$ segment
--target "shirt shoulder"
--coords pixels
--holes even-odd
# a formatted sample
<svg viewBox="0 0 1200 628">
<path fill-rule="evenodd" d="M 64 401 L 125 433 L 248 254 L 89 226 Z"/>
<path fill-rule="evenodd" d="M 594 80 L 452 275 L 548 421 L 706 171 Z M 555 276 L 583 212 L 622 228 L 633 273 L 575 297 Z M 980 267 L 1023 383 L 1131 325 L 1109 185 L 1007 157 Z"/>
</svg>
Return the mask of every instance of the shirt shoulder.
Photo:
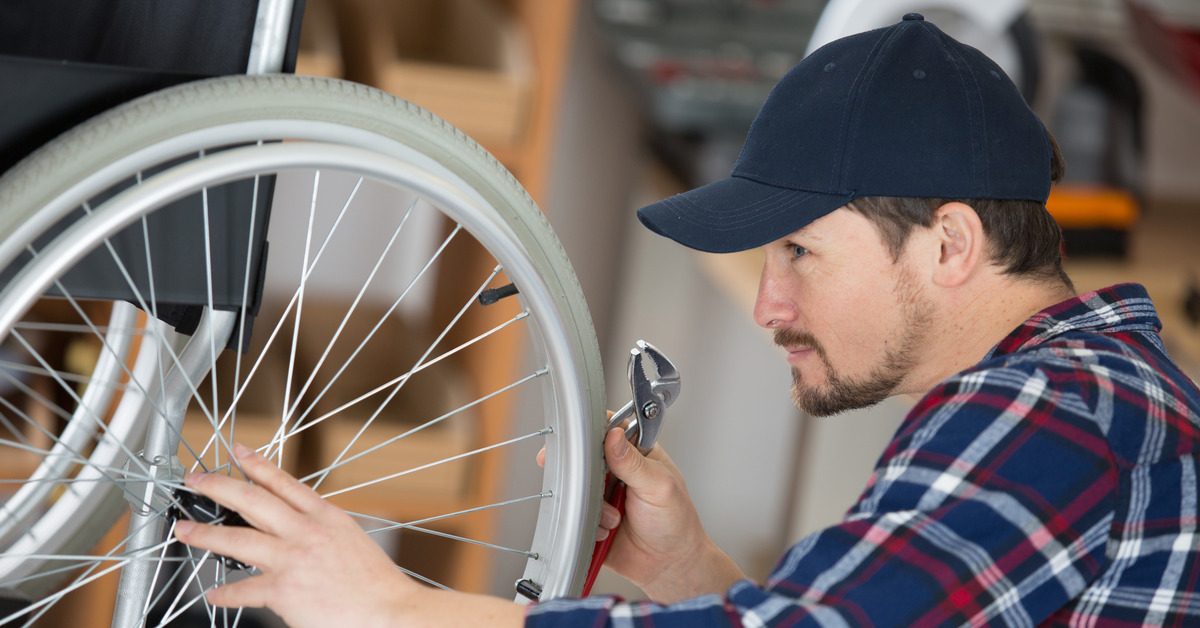
<svg viewBox="0 0 1200 628">
<path fill-rule="evenodd" d="M 1095 442 L 1097 454 L 1103 446 L 1120 466 L 1150 464 L 1184 455 L 1200 455 L 1200 391 L 1167 354 L 1156 331 L 1136 326 L 1122 329 L 1119 324 L 1103 330 L 1070 328 L 1011 352 L 995 354 L 939 384 L 918 403 L 901 430 L 918 431 L 919 425 L 954 420 L 956 425 L 1005 420 L 1005 416 L 1019 416 L 1057 430 L 1079 430 L 1103 439 Z"/>
</svg>

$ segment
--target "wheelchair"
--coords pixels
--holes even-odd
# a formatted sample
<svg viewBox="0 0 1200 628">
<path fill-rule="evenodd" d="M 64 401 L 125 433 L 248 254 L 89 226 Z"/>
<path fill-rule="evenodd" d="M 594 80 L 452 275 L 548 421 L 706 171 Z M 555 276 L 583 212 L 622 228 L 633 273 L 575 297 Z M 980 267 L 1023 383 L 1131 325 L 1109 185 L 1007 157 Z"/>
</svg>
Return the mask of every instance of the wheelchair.
<svg viewBox="0 0 1200 628">
<path fill-rule="evenodd" d="M 154 3 L 122 0 L 92 10 L 48 0 L 18 3 L 11 28 L 28 28 L 34 15 L 93 34 L 66 37 L 68 51 L 45 51 L 47 37 L 27 36 L 27 50 L 0 49 L 0 76 L 19 83 L 27 100 L 6 106 L 19 114 L 0 135 L 0 375 L 0 626 L 56 625 L 55 615 L 87 595 L 115 600 L 112 627 L 181 625 L 189 616 L 209 625 L 251 625 L 248 613 L 206 607 L 203 591 L 254 569 L 180 545 L 170 530 L 181 517 L 234 525 L 239 517 L 201 502 L 182 485 L 186 472 L 241 474 L 228 452 L 235 441 L 256 449 L 351 513 L 397 557 L 398 567 L 432 586 L 501 593 L 494 581 L 533 600 L 578 594 L 594 542 L 603 477 L 604 386 L 594 329 L 571 265 L 545 218 L 512 175 L 472 139 L 426 110 L 376 89 L 347 81 L 292 75 L 304 0 Z M 545 447 L 545 471 L 538 474 L 532 458 Z"/>
</svg>

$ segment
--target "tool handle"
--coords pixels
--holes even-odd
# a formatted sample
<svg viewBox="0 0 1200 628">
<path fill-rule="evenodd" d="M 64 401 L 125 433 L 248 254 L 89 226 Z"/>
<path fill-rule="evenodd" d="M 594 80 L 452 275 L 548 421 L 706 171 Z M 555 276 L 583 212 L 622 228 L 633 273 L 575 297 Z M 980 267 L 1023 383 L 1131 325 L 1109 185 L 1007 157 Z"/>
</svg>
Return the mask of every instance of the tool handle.
<svg viewBox="0 0 1200 628">
<path fill-rule="evenodd" d="M 605 539 L 596 542 L 582 591 L 582 596 L 588 597 L 617 533 L 617 529 L 613 528 Z M 623 519 L 625 511 L 625 505 L 626 485 L 614 477 L 609 472 L 606 476 L 606 486 L 605 501 L 617 508 Z"/>
</svg>

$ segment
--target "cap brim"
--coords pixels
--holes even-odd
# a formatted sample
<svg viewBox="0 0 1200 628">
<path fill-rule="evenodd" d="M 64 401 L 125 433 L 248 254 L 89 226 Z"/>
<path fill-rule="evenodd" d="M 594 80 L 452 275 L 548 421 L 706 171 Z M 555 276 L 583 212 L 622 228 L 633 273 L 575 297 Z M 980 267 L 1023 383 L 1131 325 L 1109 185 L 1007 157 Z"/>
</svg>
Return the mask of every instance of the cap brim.
<svg viewBox="0 0 1200 628">
<path fill-rule="evenodd" d="M 691 248 L 714 253 L 727 253 L 755 248 L 788 235 L 849 202 L 853 195 L 835 195 L 777 187 L 741 177 L 732 176 L 649 205 L 638 210 L 638 217 L 648 229 Z"/>
</svg>

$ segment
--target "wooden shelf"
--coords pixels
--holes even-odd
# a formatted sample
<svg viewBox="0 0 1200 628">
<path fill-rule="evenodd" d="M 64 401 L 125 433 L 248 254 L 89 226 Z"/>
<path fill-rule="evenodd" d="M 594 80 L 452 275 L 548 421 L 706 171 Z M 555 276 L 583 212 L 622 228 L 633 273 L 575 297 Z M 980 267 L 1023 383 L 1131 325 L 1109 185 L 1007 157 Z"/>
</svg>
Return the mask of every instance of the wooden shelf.
<svg viewBox="0 0 1200 628">
<path fill-rule="evenodd" d="M 537 203 L 543 201 L 574 22 L 576 7 L 575 0 L 416 0 L 396 3 L 386 0 L 321 0 L 332 4 L 338 23 L 346 79 L 376 86 L 429 109 L 472 136 L 511 170 Z M 323 30 L 314 24 L 307 28 L 315 33 Z"/>
</svg>

